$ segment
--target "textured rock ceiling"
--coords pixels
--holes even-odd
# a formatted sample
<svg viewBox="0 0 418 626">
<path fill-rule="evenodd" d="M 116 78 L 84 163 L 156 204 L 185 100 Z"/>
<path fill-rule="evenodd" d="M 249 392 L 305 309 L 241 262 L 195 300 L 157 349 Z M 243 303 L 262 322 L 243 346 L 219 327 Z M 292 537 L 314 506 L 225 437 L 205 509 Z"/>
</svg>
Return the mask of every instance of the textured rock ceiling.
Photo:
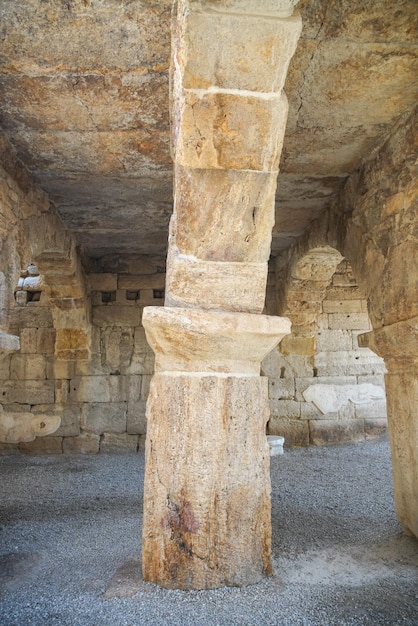
<svg viewBox="0 0 418 626">
<path fill-rule="evenodd" d="M 170 49 L 170 0 L 0 0 L 0 125 L 39 184 L 50 194 L 67 226 L 74 232 L 86 256 L 94 257 L 117 252 L 165 254 L 168 222 L 172 208 L 172 170 L 169 146 L 168 73 Z M 364 155 L 403 113 L 411 109 L 418 99 L 418 8 L 416 0 L 302 0 L 299 5 L 305 27 L 285 85 L 290 109 L 277 192 L 276 224 L 273 235 L 273 254 L 289 246 L 329 203 L 331 196 Z"/>
</svg>

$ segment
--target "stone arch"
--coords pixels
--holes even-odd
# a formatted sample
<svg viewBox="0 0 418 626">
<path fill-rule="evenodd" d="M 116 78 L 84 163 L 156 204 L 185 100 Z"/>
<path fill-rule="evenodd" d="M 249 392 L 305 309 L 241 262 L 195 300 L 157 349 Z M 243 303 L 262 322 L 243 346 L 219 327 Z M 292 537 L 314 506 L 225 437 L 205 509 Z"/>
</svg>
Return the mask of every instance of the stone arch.
<svg viewBox="0 0 418 626">
<path fill-rule="evenodd" d="M 327 244 L 319 245 L 318 241 L 309 249 L 309 239 L 304 247 L 295 248 L 293 256 L 286 256 L 287 266 L 278 258 L 278 273 L 280 300 L 276 305 L 280 313 L 288 316 L 292 323 L 292 334 L 284 338 L 279 346 L 263 361 L 263 374 L 269 377 L 271 416 L 268 426 L 269 434 L 283 435 L 289 444 L 316 445 L 363 440 L 379 434 L 386 429 L 386 406 L 384 396 L 384 361 L 370 350 L 358 347 L 357 336 L 371 329 L 365 293 L 358 285 L 349 263 L 336 248 Z"/>
<path fill-rule="evenodd" d="M 282 299 L 278 302 L 279 314 L 290 317 L 292 322 L 292 335 L 297 336 L 311 336 L 313 332 L 322 301 L 332 276 L 343 257 L 338 250 L 327 245 L 315 247 L 307 251 L 303 255 L 295 257 L 291 262 L 287 272 L 287 278 L 282 290 Z"/>
</svg>

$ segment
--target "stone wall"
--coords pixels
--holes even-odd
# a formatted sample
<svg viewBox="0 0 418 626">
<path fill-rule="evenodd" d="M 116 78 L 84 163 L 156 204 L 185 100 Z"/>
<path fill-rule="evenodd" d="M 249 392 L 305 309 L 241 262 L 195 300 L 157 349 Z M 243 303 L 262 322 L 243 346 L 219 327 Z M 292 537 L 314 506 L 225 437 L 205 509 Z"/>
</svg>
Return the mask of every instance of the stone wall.
<svg viewBox="0 0 418 626">
<path fill-rule="evenodd" d="M 97 272 L 88 276 L 88 285 L 92 325 L 89 358 L 63 359 L 55 352 L 56 334 L 52 312 L 53 306 L 45 289 L 38 301 L 28 300 L 11 310 L 9 330 L 20 337 L 21 349 L 2 359 L 0 366 L 1 401 L 6 414 L 30 414 L 44 418 L 59 415 L 62 423 L 54 433 L 25 442 L 0 444 L 2 452 L 45 453 L 92 453 L 112 451 L 135 451 L 143 446 L 146 430 L 145 407 L 154 365 L 154 356 L 147 343 L 141 321 L 143 306 L 164 304 L 165 260 L 157 257 L 134 257 L 124 260 L 112 258 L 97 260 Z M 291 337 L 263 361 L 262 373 L 269 377 L 271 416 L 268 426 L 268 433 L 284 435 L 289 446 L 357 441 L 381 433 L 386 425 L 382 360 L 367 348 L 358 348 L 357 335 L 370 329 L 366 303 L 346 261 L 342 261 L 333 276 L 322 303 L 315 337 Z M 266 312 L 273 314 L 276 305 L 275 272 L 269 269 Z M 327 406 L 318 398 L 308 399 L 316 385 L 326 385 Z M 329 406 L 330 398 L 336 406 Z"/>
<path fill-rule="evenodd" d="M 10 330 L 20 337 L 21 350 L 2 359 L 0 370 L 3 409 L 7 414 L 31 413 L 35 416 L 60 416 L 62 422 L 54 433 L 25 442 L 0 444 L 2 452 L 45 453 L 92 453 L 112 451 L 135 451 L 143 446 L 146 430 L 145 407 L 154 365 L 154 356 L 146 341 L 141 321 L 143 306 L 163 304 L 165 279 L 165 260 L 157 257 L 133 257 L 127 260 L 112 258 L 97 260 L 97 272 L 88 276 L 88 283 L 92 326 L 89 358 L 64 360 L 55 354 L 56 335 L 51 302 L 44 290 L 39 301 L 28 300 L 24 305 L 14 307 L 10 319 Z M 268 433 L 285 435 L 287 445 L 305 445 L 357 441 L 380 433 L 386 426 L 382 360 L 368 349 L 358 347 L 357 336 L 370 328 L 365 299 L 351 274 L 349 265 L 343 260 L 334 274 L 323 301 L 315 337 L 291 337 L 263 361 L 262 373 L 268 376 L 271 412 Z M 309 400 L 303 396 L 316 385 L 326 385 L 327 399 L 333 398 L 338 410 L 325 410 L 320 397 Z M 269 271 L 267 312 L 272 314 L 275 304 L 274 271 Z M 356 385 L 361 397 L 352 390 Z"/>
<path fill-rule="evenodd" d="M 358 335 L 371 329 L 366 300 L 358 286 L 347 261 L 343 260 L 338 265 L 319 305 L 314 332 L 310 335 L 293 335 L 283 340 L 279 347 L 266 358 L 262 366 L 264 375 L 269 376 L 269 388 L 271 415 L 267 433 L 284 436 L 288 445 L 319 445 L 363 440 L 380 434 L 385 431 L 387 425 L 383 375 L 385 371 L 383 360 L 370 350 L 358 346 Z M 275 306 L 270 298 L 270 307 Z"/>
<path fill-rule="evenodd" d="M 100 268 L 108 271 L 88 275 L 92 322 L 90 356 L 83 359 L 61 359 L 55 353 L 56 336 L 50 301 L 43 295 L 39 301 L 29 301 L 23 306 L 15 307 L 11 316 L 11 328 L 21 339 L 21 350 L 4 359 L 0 374 L 4 413 L 26 413 L 61 416 L 60 426 L 53 434 L 25 442 L 0 444 L 3 451 L 18 451 L 28 453 L 92 453 L 113 451 L 136 451 L 143 445 L 146 428 L 145 405 L 154 364 L 153 354 L 147 343 L 141 321 L 143 306 L 163 304 L 166 262 L 159 258 L 133 258 L 129 262 L 119 263 L 113 259 Z"/>
</svg>

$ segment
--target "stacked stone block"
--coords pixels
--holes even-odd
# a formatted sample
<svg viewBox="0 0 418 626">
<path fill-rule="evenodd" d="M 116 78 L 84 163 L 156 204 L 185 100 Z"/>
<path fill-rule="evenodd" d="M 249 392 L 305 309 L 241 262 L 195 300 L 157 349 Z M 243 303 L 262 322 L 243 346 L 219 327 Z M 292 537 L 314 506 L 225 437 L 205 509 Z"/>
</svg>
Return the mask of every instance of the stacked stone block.
<svg viewBox="0 0 418 626">
<path fill-rule="evenodd" d="M 290 58 L 294 52 L 301 28 L 299 16 L 293 16 L 294 2 L 266 2 L 255 10 L 243 1 L 178 0 L 173 11 L 171 81 L 175 204 L 170 226 L 165 307 L 146 309 L 143 316 L 148 339 L 156 355 L 156 366 L 147 407 L 148 423 L 144 500 L 142 556 L 144 579 L 169 587 L 196 589 L 255 583 L 271 571 L 270 487 L 265 426 L 268 415 L 267 382 L 259 377 L 261 359 L 291 330 L 287 319 L 259 315 L 263 312 L 274 211 L 274 195 L 287 115 L 287 99 L 282 90 Z"/>
</svg>

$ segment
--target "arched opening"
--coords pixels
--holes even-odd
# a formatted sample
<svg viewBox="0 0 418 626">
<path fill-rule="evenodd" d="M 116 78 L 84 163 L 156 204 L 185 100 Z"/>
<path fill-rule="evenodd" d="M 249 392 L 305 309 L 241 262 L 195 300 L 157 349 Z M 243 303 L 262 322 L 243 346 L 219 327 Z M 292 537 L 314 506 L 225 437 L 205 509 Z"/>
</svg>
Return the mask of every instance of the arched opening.
<svg viewBox="0 0 418 626">
<path fill-rule="evenodd" d="M 292 322 L 292 333 L 262 363 L 262 373 L 269 378 L 269 389 L 271 416 L 268 425 L 268 434 L 285 436 L 287 445 L 320 445 L 361 441 L 378 436 L 386 430 L 387 424 L 384 379 L 385 367 L 383 359 L 367 348 L 358 346 L 358 336 L 371 330 L 366 295 L 358 285 L 349 263 L 333 248 L 327 246 L 311 250 L 292 264 L 288 277 L 288 282 L 284 289 L 284 299 L 279 305 L 280 313 L 288 316 Z"/>
</svg>

